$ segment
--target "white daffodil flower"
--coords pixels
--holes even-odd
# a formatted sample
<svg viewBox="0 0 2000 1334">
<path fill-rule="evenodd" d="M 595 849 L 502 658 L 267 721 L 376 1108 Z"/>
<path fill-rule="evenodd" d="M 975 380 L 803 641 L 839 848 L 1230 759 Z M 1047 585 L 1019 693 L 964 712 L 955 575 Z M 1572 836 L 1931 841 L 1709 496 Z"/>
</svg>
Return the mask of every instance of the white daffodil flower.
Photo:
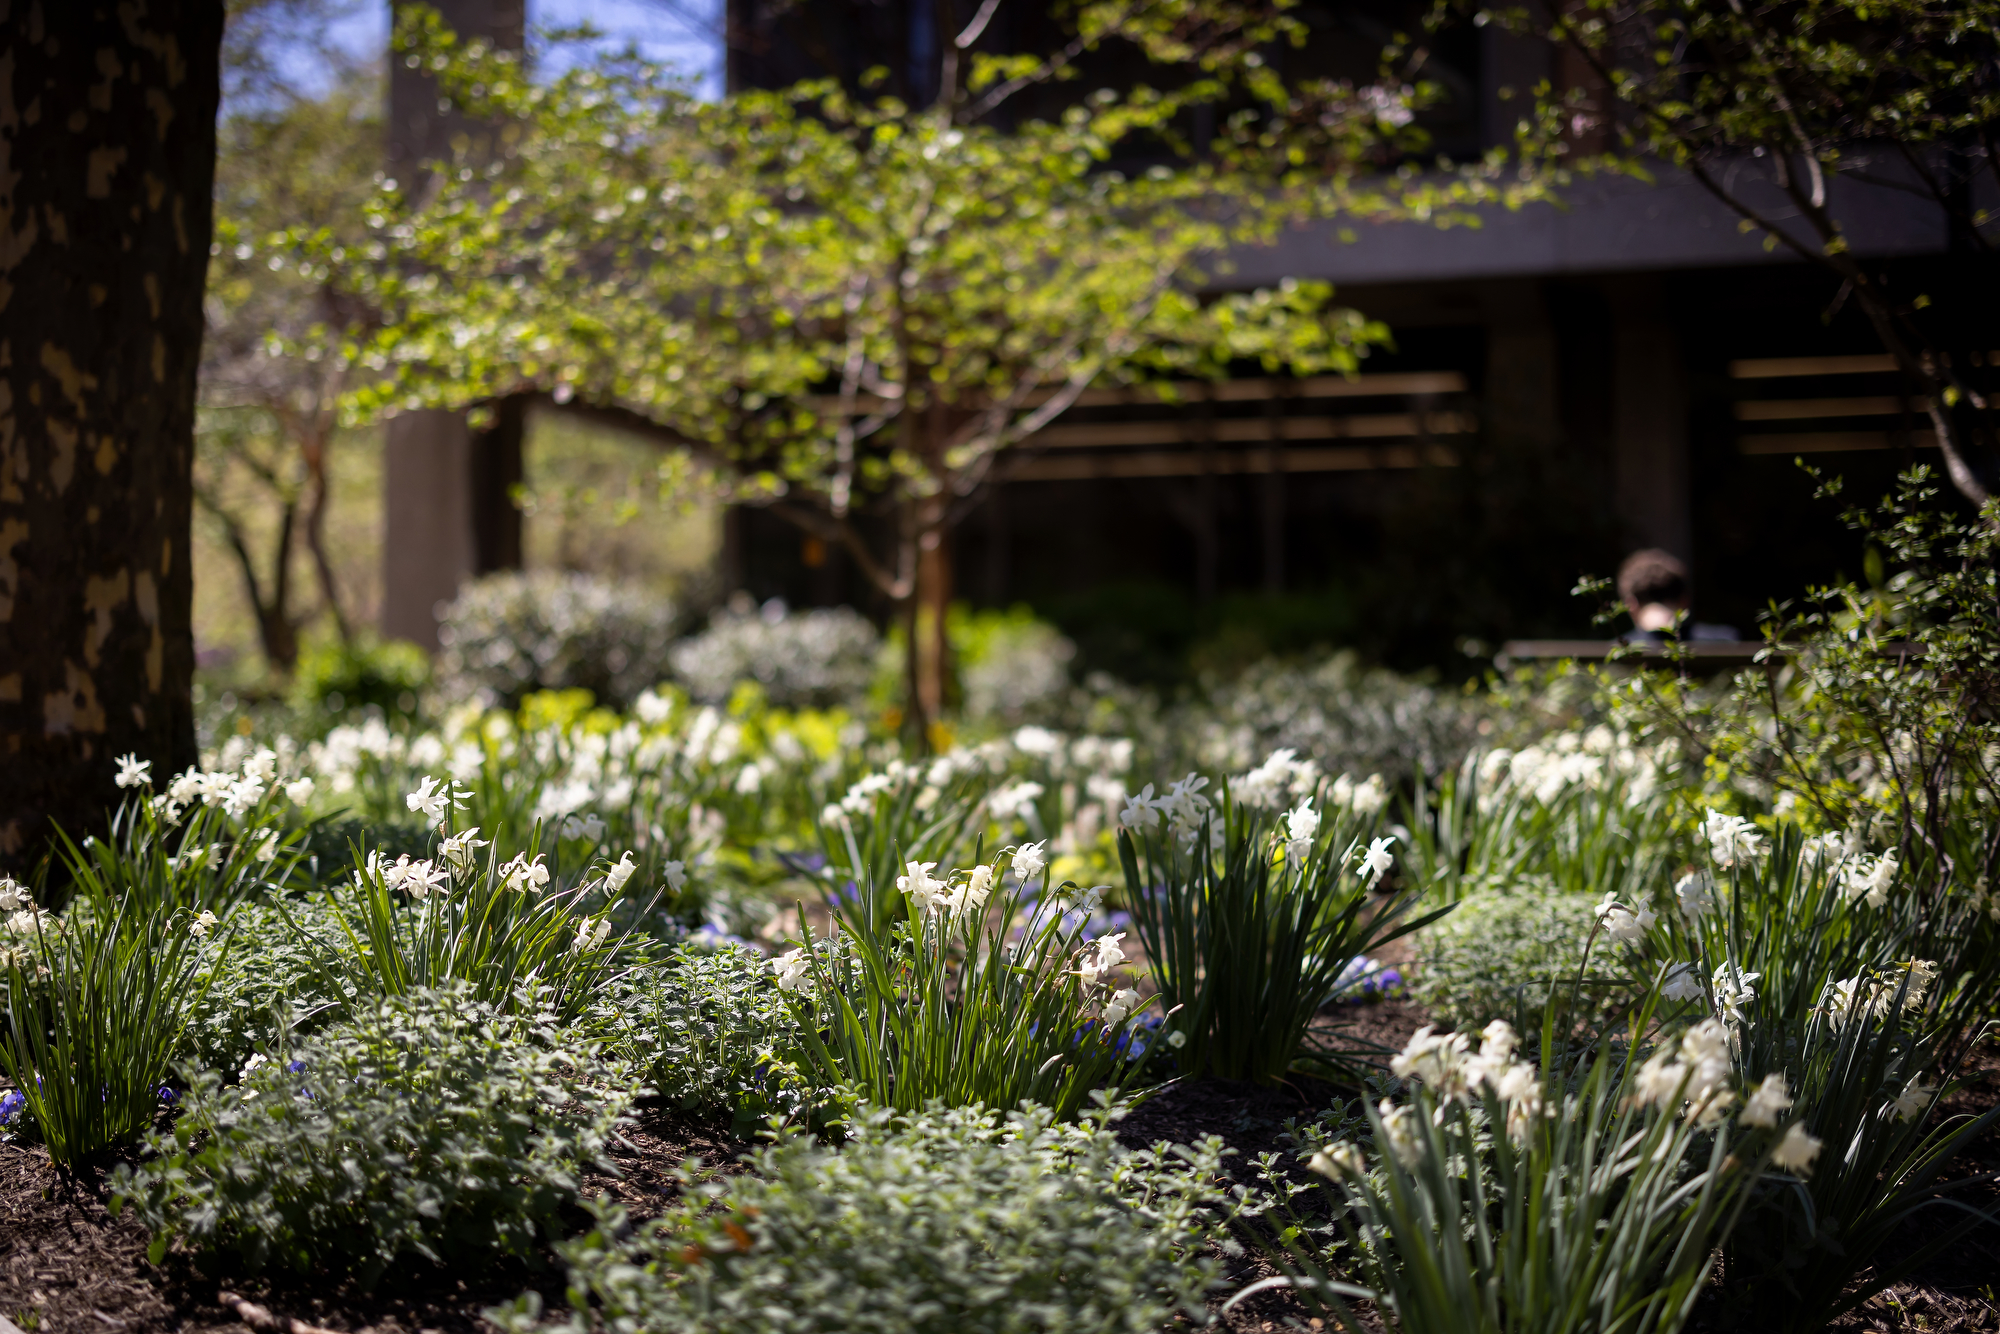
<svg viewBox="0 0 2000 1334">
<path fill-rule="evenodd" d="M 1745 1125 L 1766 1129 L 1775 1128 L 1782 1116 L 1794 1104 L 1784 1074 L 1774 1072 L 1767 1075 L 1746 1102 L 1738 1119 Z"/>
<path fill-rule="evenodd" d="M 1012 860 L 1012 868 L 1020 884 L 1026 886 L 1043 873 L 1047 865 L 1044 850 L 1046 845 L 1044 841 L 1022 845 L 1015 850 Z"/>
<path fill-rule="evenodd" d="M 150 787 L 150 777 L 151 761 L 142 761 L 132 752 L 117 758 L 118 771 L 114 781 L 119 788 Z"/>
<path fill-rule="evenodd" d="M 1804 1176 L 1809 1173 L 1813 1162 L 1822 1147 L 1822 1141 L 1806 1132 L 1803 1125 L 1794 1123 L 1772 1153 L 1772 1166 Z"/>
</svg>

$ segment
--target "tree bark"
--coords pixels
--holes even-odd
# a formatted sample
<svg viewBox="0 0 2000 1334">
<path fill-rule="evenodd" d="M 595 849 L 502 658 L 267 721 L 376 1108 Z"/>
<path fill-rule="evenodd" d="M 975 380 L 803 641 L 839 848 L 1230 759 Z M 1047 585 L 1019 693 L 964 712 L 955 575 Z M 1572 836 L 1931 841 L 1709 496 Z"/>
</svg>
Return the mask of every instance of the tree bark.
<svg viewBox="0 0 2000 1334">
<path fill-rule="evenodd" d="M 152 762 L 155 779 L 196 762 L 192 689 L 190 532 L 195 394 L 211 228 L 223 0 L 0 0 L 0 748 L 0 862 L 18 870 L 40 856 L 54 822 L 77 838 L 101 826 L 117 797 L 113 759 L 128 751 Z"/>
</svg>

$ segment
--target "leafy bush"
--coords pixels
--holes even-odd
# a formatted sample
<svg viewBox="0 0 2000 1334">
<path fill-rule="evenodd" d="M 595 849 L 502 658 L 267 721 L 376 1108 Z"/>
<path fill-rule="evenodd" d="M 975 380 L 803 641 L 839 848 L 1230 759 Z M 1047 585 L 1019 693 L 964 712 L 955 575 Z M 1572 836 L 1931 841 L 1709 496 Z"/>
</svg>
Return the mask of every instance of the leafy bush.
<svg viewBox="0 0 2000 1334">
<path fill-rule="evenodd" d="M 1025 605 L 1004 611 L 973 611 L 954 605 L 947 624 L 957 665 L 963 710 L 969 718 L 1009 724 L 1025 721 L 1031 714 L 1063 697 L 1070 689 L 1069 669 L 1077 647 L 1054 627 L 1037 619 Z"/>
<path fill-rule="evenodd" d="M 791 708 L 822 707 L 853 702 L 865 694 L 875 674 L 881 638 L 872 623 L 848 607 L 792 612 L 777 598 L 752 611 L 746 606 L 719 611 L 705 630 L 682 641 L 670 652 L 674 674 L 697 700 L 718 705 L 727 700 L 738 682 L 756 681 L 774 705 Z"/>
<path fill-rule="evenodd" d="M 323 938 L 337 937 L 338 923 L 322 905 L 306 901 L 291 901 L 281 910 L 265 900 L 239 903 L 222 918 L 212 939 L 226 940 L 227 948 L 207 947 L 177 1058 L 199 1068 L 238 1069 L 255 1053 L 287 1046 L 290 1035 L 304 1032 L 348 998 L 326 988 L 313 947 L 298 936 L 295 926 Z"/>
<path fill-rule="evenodd" d="M 306 649 L 300 656 L 292 679 L 291 702 L 295 708 L 339 714 L 345 711 L 373 707 L 388 715 L 413 715 L 431 681 L 432 667 L 430 656 L 420 647 L 406 641 L 379 641 L 364 637 L 349 641 L 335 640 Z"/>
<path fill-rule="evenodd" d="M 476 699 L 514 709 L 526 694 L 539 690 L 586 689 L 603 703 L 624 707 L 663 676 L 675 618 L 675 608 L 661 597 L 577 574 L 535 572 L 491 575 L 469 584 L 445 611 L 439 633 L 438 687 L 448 700 Z"/>
<path fill-rule="evenodd" d="M 1465 894 L 1455 911 L 1416 936 L 1417 964 L 1411 990 L 1438 1023 L 1465 1032 L 1475 1031 L 1493 1018 L 1523 1025 L 1540 1012 L 1552 986 L 1566 987 L 1584 965 L 1586 943 L 1597 920 L 1593 902 L 1585 896 L 1556 892 L 1527 882 L 1507 889 L 1485 888 Z M 1616 1010 L 1627 997 L 1621 988 L 1609 994 L 1595 989 L 1613 987 L 1622 974 L 1600 955 L 1593 956 L 1585 977 L 1597 998 L 1592 1013 L 1600 1017 Z"/>
<path fill-rule="evenodd" d="M 503 1254 L 530 1257 L 540 1239 L 557 1235 L 556 1210 L 574 1196 L 579 1168 L 597 1164 L 628 1103 L 612 1072 L 563 1042 L 548 1023 L 508 1018 L 458 985 L 390 999 L 245 1069 L 237 1084 L 210 1070 L 191 1074 L 176 1126 L 148 1137 L 145 1162 L 116 1169 L 112 1195 L 155 1234 L 150 1253 L 156 1264 L 175 1238 L 204 1251 L 232 1251 L 254 1269 L 276 1260 L 302 1270 L 318 1265 L 356 1269 L 367 1283 L 405 1253 L 437 1261 Z"/>
<path fill-rule="evenodd" d="M 597 1206 L 598 1229 L 558 1248 L 571 1269 L 572 1331 L 666 1329 L 722 1334 L 1010 1334 L 1047 1330 L 1150 1333 L 1178 1310 L 1197 1320 L 1217 1267 L 1199 1249 L 1216 1235 L 1230 1204 L 1215 1186 L 1222 1150 L 1218 1139 L 1167 1153 L 1122 1150 L 1109 1127 L 1116 1113 L 1099 1109 L 1074 1127 L 1031 1105 L 997 1123 L 985 1109 L 936 1110 L 901 1119 L 879 1108 L 858 1118 L 840 1150 L 790 1132 L 754 1157 L 752 1171 L 688 1193 L 662 1216 L 629 1232 L 624 1211 Z M 489 1313 L 514 1331 L 535 1328 L 539 1302 L 532 1294 L 509 1313 Z"/>
<path fill-rule="evenodd" d="M 713 948 L 679 945 L 659 964 L 633 968 L 596 992 L 587 1018 L 654 1092 L 692 1112 L 730 1111 L 739 1130 L 746 1132 L 773 1114 L 804 1110 L 809 1093 L 791 1073 L 798 1046 L 796 1025 L 765 959 L 736 944 Z"/>
</svg>

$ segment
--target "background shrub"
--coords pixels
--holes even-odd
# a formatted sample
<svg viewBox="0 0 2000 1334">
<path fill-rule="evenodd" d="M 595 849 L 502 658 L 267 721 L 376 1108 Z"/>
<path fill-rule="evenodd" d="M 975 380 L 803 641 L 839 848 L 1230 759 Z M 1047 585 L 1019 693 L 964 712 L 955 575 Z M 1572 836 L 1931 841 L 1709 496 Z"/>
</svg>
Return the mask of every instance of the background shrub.
<svg viewBox="0 0 2000 1334">
<path fill-rule="evenodd" d="M 675 607 L 660 597 L 577 574 L 534 572 L 495 574 L 469 584 L 447 608 L 440 631 L 439 688 L 448 700 L 477 699 L 512 709 L 527 695 L 536 690 L 587 689 L 603 704 L 624 707 L 663 676 L 675 619 Z"/>
<path fill-rule="evenodd" d="M 954 605 L 949 625 L 953 650 L 957 656 L 963 709 L 968 718 L 1007 724 L 1018 723 L 1065 696 L 1071 687 L 1069 668 L 1077 653 L 1075 644 L 1053 626 L 1039 620 L 1023 605 L 1004 611 L 970 611 Z"/>
<path fill-rule="evenodd" d="M 1470 1033 L 1497 1017 L 1532 1032 L 1547 998 L 1551 979 L 1567 985 L 1583 961 L 1584 944 L 1597 920 L 1593 902 L 1586 896 L 1562 893 L 1530 883 L 1503 890 L 1490 887 L 1464 895 L 1452 912 L 1416 936 L 1419 960 L 1411 989 L 1437 1023 Z M 1624 997 L 1607 993 L 1617 975 L 1608 947 L 1594 951 L 1587 976 L 1606 1011 Z"/>
<path fill-rule="evenodd" d="M 1154 1332 L 1178 1309 L 1201 1319 L 1201 1299 L 1217 1270 L 1200 1245 L 1215 1235 L 1227 1202 L 1212 1182 L 1220 1171 L 1220 1140 L 1165 1155 L 1121 1149 L 1109 1127 L 1115 1113 L 1099 1109 L 1081 1126 L 1058 1124 L 1046 1110 L 1027 1107 L 998 1123 L 986 1109 L 933 1110 L 903 1119 L 877 1109 L 859 1117 L 844 1148 L 831 1149 L 806 1136 L 788 1133 L 756 1156 L 753 1172 L 690 1192 L 659 1218 L 627 1234 L 624 1212 L 598 1206 L 599 1228 L 559 1249 L 571 1268 L 572 1329 L 700 1330 L 707 1334 L 1010 1334 L 1022 1330 Z M 509 1313 L 492 1313 L 517 1331 L 536 1327 L 533 1296 Z"/>
<path fill-rule="evenodd" d="M 771 704 L 786 708 L 823 707 L 853 701 L 865 694 L 874 676 L 881 640 L 873 624 L 848 607 L 791 612 L 781 599 L 773 599 L 753 610 L 746 601 L 717 613 L 705 630 L 682 641 L 670 653 L 674 673 L 696 699 L 708 703 L 725 703 L 739 681 L 754 681 L 762 686 Z"/>
<path fill-rule="evenodd" d="M 548 1022 L 509 1019 L 455 987 L 392 999 L 258 1063 L 231 1084 L 213 1070 L 191 1075 L 178 1124 L 148 1137 L 144 1164 L 117 1168 L 112 1191 L 155 1235 L 150 1253 L 156 1263 L 176 1237 L 205 1251 L 232 1251 L 253 1269 L 275 1260 L 303 1269 L 318 1265 L 356 1269 L 367 1283 L 407 1252 L 435 1261 L 495 1254 L 530 1255 L 542 1234 L 554 1235 L 556 1209 L 575 1194 L 579 1167 L 597 1163 L 629 1100 L 591 1057 L 566 1047 Z"/>
</svg>

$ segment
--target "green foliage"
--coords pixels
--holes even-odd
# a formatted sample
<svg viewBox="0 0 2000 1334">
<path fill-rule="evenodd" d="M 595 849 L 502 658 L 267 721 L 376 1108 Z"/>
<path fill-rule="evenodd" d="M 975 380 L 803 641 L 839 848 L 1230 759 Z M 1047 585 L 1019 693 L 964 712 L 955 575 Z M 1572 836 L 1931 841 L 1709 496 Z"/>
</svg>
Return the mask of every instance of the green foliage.
<svg viewBox="0 0 2000 1334">
<path fill-rule="evenodd" d="M 768 961 L 740 946 L 726 943 L 715 948 L 679 945 L 657 964 L 634 967 L 595 990 L 585 1023 L 605 1034 L 609 1046 L 660 1096 L 690 1112 L 730 1114 L 737 1131 L 746 1134 L 773 1116 L 810 1110 L 812 1088 L 795 1073 L 800 1041 L 792 1011 L 779 993 Z"/>
<path fill-rule="evenodd" d="M 348 710 L 379 709 L 385 716 L 413 717 L 431 680 L 430 656 L 416 645 L 403 641 L 377 641 L 361 635 L 347 641 L 331 640 L 304 649 L 293 675 L 291 702 L 299 710 L 337 716 Z"/>
<path fill-rule="evenodd" d="M 1118 837 L 1128 899 L 1161 999 L 1188 1042 L 1176 1055 L 1183 1073 L 1277 1083 L 1301 1057 L 1325 1061 L 1336 1050 L 1324 1040 L 1309 1041 L 1310 1029 L 1350 961 L 1434 920 L 1446 909 L 1406 922 L 1414 895 L 1378 896 L 1371 890 L 1383 871 L 1355 865 L 1358 855 L 1387 855 L 1388 839 L 1362 847 L 1373 819 L 1336 804 L 1323 821 L 1307 800 L 1298 808 L 1312 818 L 1308 831 L 1292 816 L 1282 823 L 1253 808 L 1228 804 L 1215 814 L 1174 803 L 1163 831 L 1132 837 L 1130 817 Z M 1173 803 L 1184 783 L 1162 803 Z"/>
<path fill-rule="evenodd" d="M 507 1017 L 456 984 L 439 991 L 420 990 L 360 1010 L 354 1017 L 248 1068 L 236 1083 L 212 1071 L 193 1072 L 173 1131 L 152 1134 L 139 1167 L 120 1165 L 113 1177 L 114 1200 L 155 1233 L 150 1254 L 156 1264 L 175 1239 L 204 1251 L 230 1251 L 252 1268 L 269 1264 L 354 1270 L 368 1283 L 406 1254 L 441 1262 L 509 1255 L 532 1259 L 541 1241 L 558 1236 L 557 1209 L 575 1196 L 580 1169 L 609 1167 L 602 1155 L 627 1106 L 615 1074 L 573 1046 L 529 1002 L 522 1017 Z"/>
<path fill-rule="evenodd" d="M 804 947 L 774 963 L 793 1009 L 805 1067 L 821 1089 L 851 1089 L 873 1104 L 909 1112 L 928 1106 L 1009 1106 L 1038 1101 L 1062 1118 L 1076 1116 L 1096 1089 L 1121 1087 L 1138 1071 L 1144 1050 L 1132 1025 L 1142 1006 L 1135 990 L 1116 990 L 1112 971 L 1124 958 L 1116 936 L 1088 943 L 1083 935 L 1098 898 L 1071 883 L 1053 887 L 1035 849 L 1014 858 L 1014 885 L 1006 889 L 1000 859 L 931 877 L 935 864 L 910 861 L 895 884 L 902 897 L 902 918 L 884 929 L 862 898 L 851 915 L 835 906 L 833 939 L 815 943 L 801 913 Z M 885 886 L 875 886 L 872 899 L 883 901 Z"/>
<path fill-rule="evenodd" d="M 1921 392 L 1954 486 L 1974 504 L 1986 504 L 1989 492 L 1970 461 L 1993 444 L 1997 424 L 1993 372 L 1982 354 L 1985 305 L 1976 282 L 1945 281 L 1914 295 L 1851 245 L 1883 188 L 1920 198 L 1967 249 L 1990 257 L 2000 217 L 1990 206 L 2000 167 L 1992 126 L 2000 119 L 2000 8 L 1990 0 L 1766 0 L 1748 5 L 1737 0 L 1593 0 L 1567 9 L 1482 8 L 1479 18 L 1564 44 L 1585 64 L 1610 96 L 1587 101 L 1581 84 L 1540 85 L 1520 138 L 1545 146 L 1600 129 L 1616 154 L 1608 164 L 1645 177 L 1648 160 L 1683 168 L 1738 217 L 1740 229 L 1819 267 L 1861 311 L 1913 394 Z"/>
<path fill-rule="evenodd" d="M 6 1031 L 0 1038 L 0 1070 L 22 1095 L 35 1130 L 57 1165 L 73 1171 L 107 1150 L 131 1143 L 150 1125 L 161 1104 L 161 1090 L 193 1009 L 202 1000 L 204 948 L 188 913 L 155 902 L 83 898 L 58 917 L 28 907 L 0 926 L 0 959 L 6 970 Z"/>
<path fill-rule="evenodd" d="M 1316 1154 L 1311 1166 L 1332 1180 L 1341 1233 L 1364 1281 L 1359 1286 L 1327 1278 L 1310 1226 L 1293 1214 L 1280 1245 L 1300 1294 L 1354 1329 L 1342 1298 L 1363 1297 L 1393 1312 L 1401 1328 L 1439 1333 L 1500 1334 L 1505 1331 L 1671 1334 L 1685 1322 L 1712 1268 L 1714 1245 L 1729 1231 L 1780 1133 L 1748 1128 L 1740 1135 L 1706 1117 L 1677 1115 L 1699 1072 L 1670 1079 L 1667 1097 L 1646 1096 L 1635 1084 L 1637 1065 L 1604 1048 L 1574 1085 L 1550 1064 L 1556 1030 L 1544 1028 L 1544 1070 L 1508 1060 L 1511 1035 L 1489 1030 L 1478 1067 L 1461 1037 L 1405 1071 L 1423 1081 L 1402 1106 L 1364 1107 L 1377 1156 L 1374 1165 L 1351 1143 Z"/>
<path fill-rule="evenodd" d="M 365 1001 L 438 989 L 462 981 L 480 1002 L 509 1009 L 531 990 L 541 1004 L 571 1021 L 588 1007 L 594 990 L 615 969 L 622 940 L 613 939 L 612 915 L 631 870 L 598 866 L 595 874 L 566 887 L 549 875 L 534 839 L 527 850 L 503 865 L 490 851 L 481 864 L 475 828 L 441 836 L 433 858 L 389 860 L 376 851 L 363 857 L 350 882 L 336 882 L 322 894 L 321 931 L 312 930 L 307 919 L 286 917 L 296 939 L 311 951 L 314 987 L 325 996 Z"/>
<path fill-rule="evenodd" d="M 268 901 L 241 902 L 222 919 L 217 938 L 226 938 L 229 948 L 205 950 L 176 1061 L 199 1068 L 237 1069 L 256 1052 L 278 1050 L 343 1006 L 349 997 L 325 990 L 326 977 L 314 947 L 300 938 L 300 931 L 324 939 L 338 937 L 338 923 L 322 906 L 307 900 L 291 900 L 281 909 Z"/>
<path fill-rule="evenodd" d="M 740 683 L 756 681 L 772 704 L 786 708 L 850 706 L 862 698 L 875 674 L 881 640 L 872 623 L 849 607 L 789 611 L 780 599 L 772 599 L 756 610 L 723 609 L 703 631 L 678 643 L 670 654 L 675 675 L 696 699 L 713 704 L 726 703 Z"/>
<path fill-rule="evenodd" d="M 586 690 L 604 705 L 624 707 L 665 676 L 676 610 L 661 596 L 572 573 L 519 572 L 490 575 L 466 585 L 443 613 L 438 636 L 444 648 L 438 666 L 439 688 L 450 701 L 478 698 L 485 705 L 516 708 L 529 693 L 546 690 Z"/>
<path fill-rule="evenodd" d="M 1411 987 L 1433 1021 L 1469 1033 L 1498 1018 L 1528 1028 L 1554 989 L 1565 988 L 1581 974 L 1588 985 L 1582 998 L 1594 1025 L 1622 1012 L 1629 997 L 1621 986 L 1606 993 L 1606 985 L 1622 980 L 1622 973 L 1600 955 L 1586 963 L 1586 944 L 1597 921 L 1593 900 L 1584 895 L 1553 891 L 1530 882 L 1509 887 L 1491 886 L 1465 892 L 1455 911 L 1417 936 L 1418 960 Z"/>
<path fill-rule="evenodd" d="M 596 1205 L 597 1229 L 558 1248 L 571 1270 L 572 1330 L 696 1329 L 728 1334 L 1007 1334 L 1055 1329 L 1149 1334 L 1178 1312 L 1198 1321 L 1217 1266 L 1201 1249 L 1232 1210 L 1219 1188 L 1221 1142 L 1135 1153 L 1116 1144 L 1110 1108 L 1092 1111 L 1081 1126 L 1064 1125 L 1048 1110 L 1028 1106 L 999 1122 L 986 1109 L 931 1109 L 906 1117 L 870 1108 L 853 1123 L 837 1151 L 791 1131 L 757 1154 L 747 1172 L 692 1190 L 660 1217 L 632 1228 L 622 1209 Z M 508 1329 L 532 1330 L 540 1305 L 531 1297 L 510 1312 L 489 1314 Z"/>
</svg>

